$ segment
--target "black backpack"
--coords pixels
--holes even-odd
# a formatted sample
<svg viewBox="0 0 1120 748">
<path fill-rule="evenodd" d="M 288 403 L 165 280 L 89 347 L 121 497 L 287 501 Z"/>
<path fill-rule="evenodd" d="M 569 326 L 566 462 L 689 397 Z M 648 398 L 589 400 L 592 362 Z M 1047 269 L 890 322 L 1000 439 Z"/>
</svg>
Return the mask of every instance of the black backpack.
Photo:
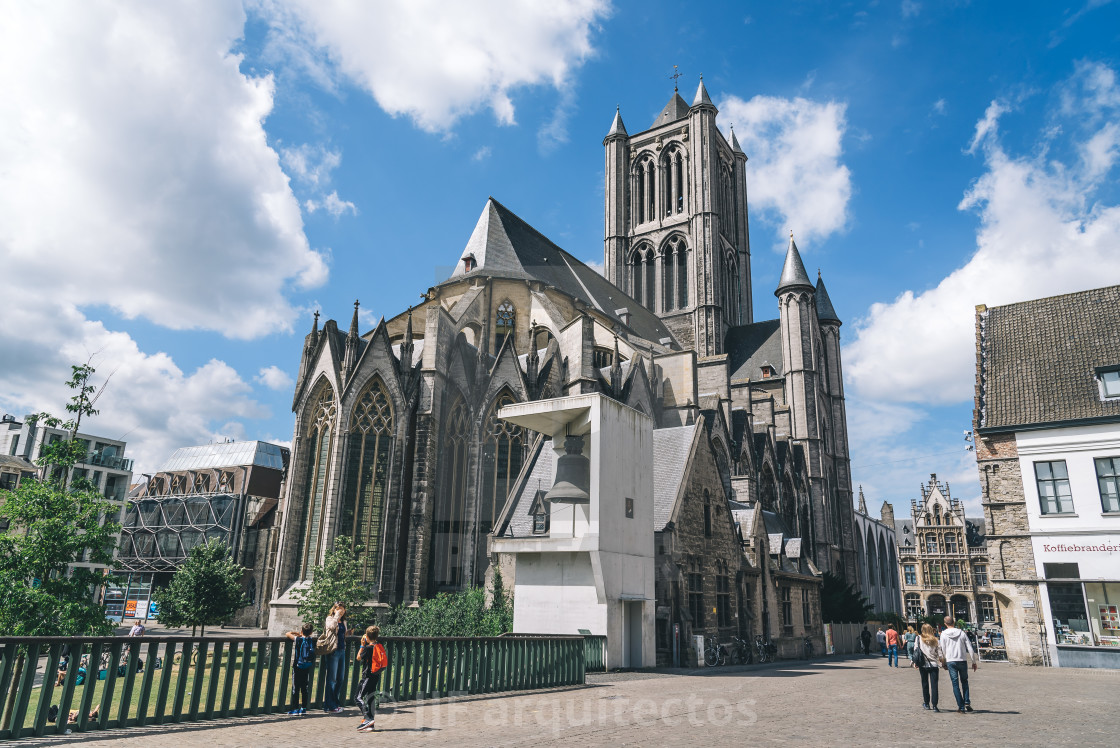
<svg viewBox="0 0 1120 748">
<path fill-rule="evenodd" d="M 915 645 L 911 659 L 918 668 L 926 668 L 930 667 L 928 660 L 921 648 L 920 639 Z"/>
<path fill-rule="evenodd" d="M 313 663 L 315 654 L 315 639 L 312 637 L 305 637 L 301 636 L 296 638 L 296 649 L 294 667 L 301 670 L 306 669 L 311 667 Z"/>
</svg>

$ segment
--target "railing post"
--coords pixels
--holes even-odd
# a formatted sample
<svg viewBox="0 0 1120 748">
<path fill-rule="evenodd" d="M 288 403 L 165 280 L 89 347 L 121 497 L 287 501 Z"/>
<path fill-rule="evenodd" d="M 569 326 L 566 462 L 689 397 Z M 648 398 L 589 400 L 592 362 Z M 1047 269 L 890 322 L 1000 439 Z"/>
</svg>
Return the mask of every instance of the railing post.
<svg viewBox="0 0 1120 748">
<path fill-rule="evenodd" d="M 267 679 L 266 679 L 264 700 L 261 708 L 263 714 L 269 714 L 275 711 L 275 698 L 276 674 L 280 659 L 278 652 L 279 646 L 277 642 L 272 642 L 267 645 L 269 650 Z"/>
<path fill-rule="evenodd" d="M 86 668 L 85 690 L 82 691 L 82 697 L 78 705 L 78 727 L 77 732 L 85 732 L 89 721 L 89 711 L 93 704 L 93 692 L 97 685 L 98 674 L 101 669 L 101 642 L 91 642 L 89 649 L 89 664 Z M 82 665 L 80 656 L 75 666 Z"/>
<path fill-rule="evenodd" d="M 218 713 L 218 716 L 222 718 L 229 716 L 229 708 L 234 678 L 234 673 L 239 647 L 238 642 L 232 638 L 229 642 L 229 648 L 225 666 L 223 670 L 224 674 L 224 680 L 222 688 L 222 696 Z"/>
<path fill-rule="evenodd" d="M 80 640 L 70 644 L 70 657 L 59 702 L 59 712 L 54 730 L 55 734 L 63 734 L 68 727 L 68 718 L 76 685 L 78 666 L 83 646 Z"/>
<path fill-rule="evenodd" d="M 172 707 L 172 722 L 177 723 L 181 721 L 182 711 L 191 665 L 191 656 L 194 651 L 194 640 L 188 640 L 184 642 L 177 675 L 175 694 Z"/>
<path fill-rule="evenodd" d="M 260 712 L 260 695 L 262 683 L 261 684 L 266 653 L 266 644 L 264 640 L 258 640 L 256 644 L 256 661 L 254 669 L 253 685 L 250 698 L 250 705 L 249 713 L 254 716 Z"/>
<path fill-rule="evenodd" d="M 23 737 L 23 721 L 27 714 L 27 706 L 31 699 L 31 690 L 35 684 L 35 672 L 39 667 L 39 645 L 33 642 L 27 645 L 27 654 L 24 660 L 23 671 L 20 675 L 19 689 L 16 693 L 16 701 L 12 709 L 12 720 L 8 725 L 10 736 L 14 738 Z"/>
<path fill-rule="evenodd" d="M 33 725 L 33 735 L 38 736 L 43 736 L 46 728 L 48 712 L 50 707 L 56 680 L 57 667 L 61 654 L 62 642 L 49 645 L 47 661 L 40 689 L 40 697 L 35 719 Z"/>
<path fill-rule="evenodd" d="M 126 671 L 119 702 L 116 724 L 119 729 L 128 726 L 129 715 L 131 708 L 132 693 L 134 689 L 140 655 L 141 642 L 137 640 L 129 644 L 128 653 L 128 660 L 126 666 Z"/>
<path fill-rule="evenodd" d="M 215 642 L 209 666 L 209 682 L 207 690 L 207 696 L 204 709 L 203 718 L 207 720 L 212 719 L 214 715 L 219 683 L 221 679 L 220 675 L 222 670 L 224 646 L 224 642 L 220 639 Z"/>
<path fill-rule="evenodd" d="M 252 643 L 248 641 L 244 641 L 242 645 L 242 658 L 237 691 L 235 715 L 239 717 L 244 716 L 244 705 L 249 676 L 252 651 Z"/>
<path fill-rule="evenodd" d="M 199 643 L 196 656 L 194 676 L 187 720 L 192 721 L 198 720 L 205 674 L 206 674 L 209 659 L 210 643 L 203 638 Z"/>
<path fill-rule="evenodd" d="M 137 706 L 136 723 L 139 727 L 148 724 L 148 711 L 151 689 L 156 669 L 156 663 L 159 658 L 160 643 L 156 640 L 148 644 L 144 678 L 141 684 L 141 690 Z M 71 669 L 76 669 L 73 655 L 71 655 Z M 62 709 L 69 709 L 69 704 L 59 707 Z"/>
<path fill-rule="evenodd" d="M 278 695 L 281 700 L 281 711 L 288 711 L 283 706 L 285 698 L 290 703 L 288 688 L 292 663 L 293 647 L 293 642 L 289 640 L 284 642 L 283 655 L 279 664 L 280 670 L 280 676 L 279 691 Z"/>
</svg>

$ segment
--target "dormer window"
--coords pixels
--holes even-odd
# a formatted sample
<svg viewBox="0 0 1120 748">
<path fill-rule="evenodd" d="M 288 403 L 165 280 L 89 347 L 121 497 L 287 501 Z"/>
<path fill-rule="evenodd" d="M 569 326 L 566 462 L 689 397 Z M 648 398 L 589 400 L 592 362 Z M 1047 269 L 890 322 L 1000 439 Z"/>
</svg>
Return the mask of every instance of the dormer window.
<svg viewBox="0 0 1120 748">
<path fill-rule="evenodd" d="M 542 490 L 538 490 L 530 508 L 530 514 L 532 518 L 532 533 L 535 535 L 543 535 L 548 533 L 549 529 L 549 505 L 547 501 L 544 497 L 546 492 Z"/>
<path fill-rule="evenodd" d="M 772 366 L 768 365 L 763 365 L 761 368 L 761 374 L 763 379 L 775 378 L 776 374 L 776 370 Z"/>
<path fill-rule="evenodd" d="M 470 254 L 463 258 L 464 272 L 471 272 L 476 268 L 477 264 L 474 255 Z"/>
<path fill-rule="evenodd" d="M 1096 370 L 1096 375 L 1099 385 L 1101 397 L 1104 400 L 1120 398 L 1120 364 L 1115 366 L 1099 367 Z"/>
</svg>

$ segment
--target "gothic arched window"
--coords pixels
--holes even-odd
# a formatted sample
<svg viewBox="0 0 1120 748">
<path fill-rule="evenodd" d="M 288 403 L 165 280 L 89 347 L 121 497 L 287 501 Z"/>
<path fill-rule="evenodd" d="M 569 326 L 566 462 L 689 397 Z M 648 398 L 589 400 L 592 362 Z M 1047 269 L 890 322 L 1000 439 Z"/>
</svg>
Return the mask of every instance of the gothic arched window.
<svg viewBox="0 0 1120 748">
<path fill-rule="evenodd" d="M 304 509 L 301 528 L 303 551 L 300 566 L 299 579 L 306 579 L 312 567 L 317 564 L 321 545 L 322 525 L 326 508 L 325 500 L 337 411 L 332 387 L 324 383 L 318 395 L 308 409 L 305 416 L 306 466 L 302 494 Z"/>
<path fill-rule="evenodd" d="M 351 418 L 345 496 L 341 516 L 340 533 L 350 536 L 361 547 L 358 555 L 363 582 L 370 584 L 377 581 L 382 537 L 382 523 L 392 442 L 393 412 L 389 395 L 383 382 L 375 377 L 358 398 Z"/>
<path fill-rule="evenodd" d="M 677 308 L 683 308 L 687 303 L 687 283 L 685 259 L 686 245 L 682 237 L 673 235 L 662 247 L 662 311 L 668 311 Z"/>
<path fill-rule="evenodd" d="M 632 294 L 635 300 L 644 306 L 652 310 L 655 299 L 655 260 L 653 248 L 647 244 L 641 244 L 631 254 L 628 262 Z"/>
<path fill-rule="evenodd" d="M 444 437 L 444 447 L 441 451 L 441 461 L 444 467 L 443 490 L 435 511 L 434 526 L 434 545 L 433 582 L 437 588 L 460 587 L 463 582 L 465 527 L 465 513 L 467 493 L 467 478 L 470 436 L 470 415 L 466 404 L 460 396 L 450 410 Z"/>
<path fill-rule="evenodd" d="M 490 409 L 482 436 L 482 494 L 479 506 L 476 562 L 474 572 L 474 584 L 482 584 L 486 563 L 486 549 L 485 536 L 494 529 L 497 514 L 505 504 L 521 469 L 526 443 L 525 431 L 511 423 L 498 418 L 497 413 L 501 407 L 518 402 L 509 391 L 504 391 L 496 399 Z"/>
<path fill-rule="evenodd" d="M 504 335 L 508 333 L 513 332 L 515 319 L 515 310 L 513 304 L 507 300 L 499 305 L 496 312 L 495 322 L 496 332 L 500 335 Z"/>
<path fill-rule="evenodd" d="M 683 309 L 687 307 L 689 302 L 687 255 L 687 247 L 682 238 L 676 249 L 677 271 L 676 277 L 677 287 L 677 307 Z"/>
</svg>

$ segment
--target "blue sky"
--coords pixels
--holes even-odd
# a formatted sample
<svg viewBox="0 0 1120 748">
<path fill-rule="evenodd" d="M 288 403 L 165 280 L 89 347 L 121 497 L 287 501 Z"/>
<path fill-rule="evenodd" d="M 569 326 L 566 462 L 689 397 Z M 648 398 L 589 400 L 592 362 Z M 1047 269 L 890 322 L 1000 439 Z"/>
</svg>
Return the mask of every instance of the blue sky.
<svg viewBox="0 0 1120 748">
<path fill-rule="evenodd" d="M 362 301 L 363 329 L 413 303 L 457 257 L 490 194 L 579 258 L 598 263 L 602 256 L 602 140 L 617 104 L 631 133 L 646 128 L 671 95 L 673 65 L 689 101 L 702 73 L 725 129 L 733 124 L 746 152 L 756 319 L 775 317 L 774 289 L 788 229 L 794 230 L 808 267 L 820 267 L 842 320 L 853 469 L 873 508 L 885 499 L 904 504 L 934 471 L 976 510 L 979 486 L 961 434 L 971 423 L 973 308 L 1120 282 L 1117 162 L 1120 157 L 1120 4 L 955 2 L 617 3 L 589 0 L 448 3 L 386 0 L 353 8 L 336 0 L 248 0 L 244 3 L 173 3 L 143 9 L 93 1 L 64 7 L 18 2 L 0 37 L 0 284 L 0 409 L 18 414 L 61 407 L 67 364 L 89 358 L 111 380 L 93 430 L 127 440 L 141 470 L 153 470 L 175 447 L 222 437 L 291 439 L 291 383 L 314 308 L 346 325 L 354 298 Z"/>
</svg>

